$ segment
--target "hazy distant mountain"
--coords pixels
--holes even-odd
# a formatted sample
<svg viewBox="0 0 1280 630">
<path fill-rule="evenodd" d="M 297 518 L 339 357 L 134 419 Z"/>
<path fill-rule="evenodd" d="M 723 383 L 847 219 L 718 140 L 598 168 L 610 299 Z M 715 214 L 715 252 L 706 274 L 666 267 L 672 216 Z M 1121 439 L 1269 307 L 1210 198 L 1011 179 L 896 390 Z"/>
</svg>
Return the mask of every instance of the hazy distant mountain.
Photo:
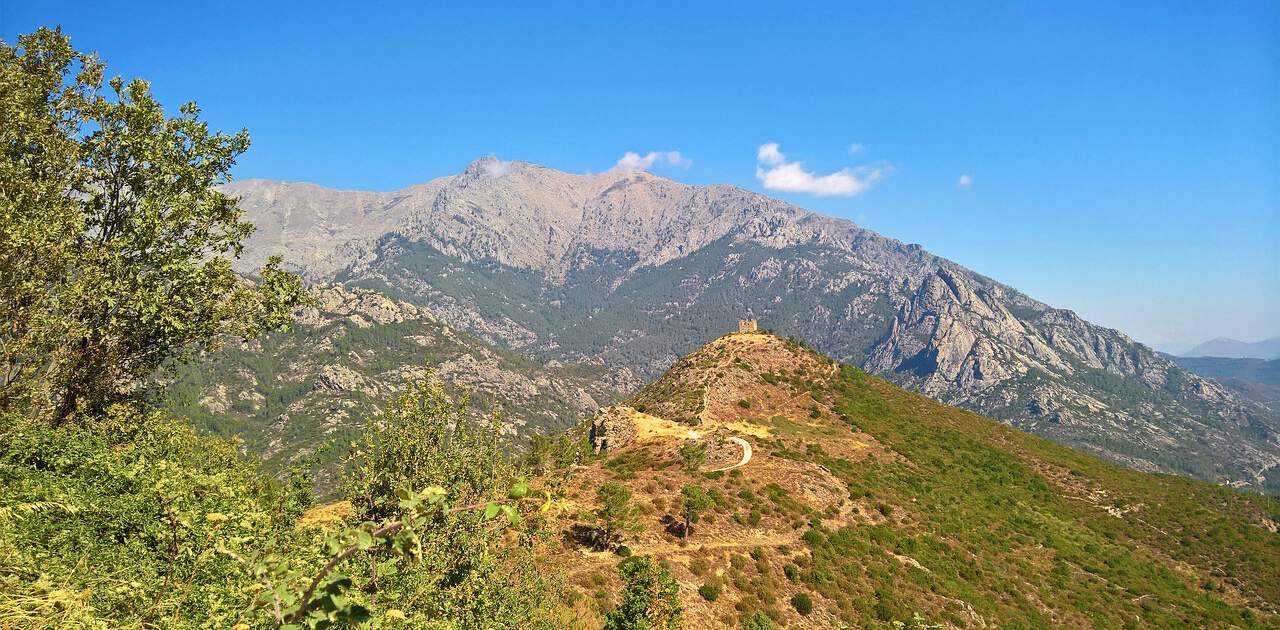
<svg viewBox="0 0 1280 630">
<path fill-rule="evenodd" d="M 1280 359 L 1267 360 L 1247 358 L 1197 357 L 1172 357 L 1173 361 L 1186 370 L 1217 380 L 1242 398 L 1259 403 L 1275 411 L 1280 412 Z"/>
<path fill-rule="evenodd" d="M 391 193 L 340 192 L 302 184 L 250 181 L 230 186 L 259 230 L 247 243 L 246 270 L 273 253 L 285 253 L 311 280 L 366 287 L 425 307 L 450 325 L 543 362 L 597 361 L 609 372 L 654 378 L 682 355 L 730 329 L 742 315 L 758 318 L 763 326 L 804 338 L 825 352 L 951 404 L 968 408 L 1139 469 L 1180 472 L 1257 488 L 1280 459 L 1279 423 L 1274 415 L 1111 329 L 1102 328 L 925 251 L 839 220 L 732 186 L 691 186 L 637 171 L 578 176 L 526 163 L 481 159 L 459 174 Z"/>
<path fill-rule="evenodd" d="M 1186 352 L 1181 356 L 1192 357 L 1212 357 L 1266 359 L 1280 359 L 1280 336 L 1255 342 L 1247 342 L 1226 338 L 1218 338 L 1203 343 Z"/>
</svg>

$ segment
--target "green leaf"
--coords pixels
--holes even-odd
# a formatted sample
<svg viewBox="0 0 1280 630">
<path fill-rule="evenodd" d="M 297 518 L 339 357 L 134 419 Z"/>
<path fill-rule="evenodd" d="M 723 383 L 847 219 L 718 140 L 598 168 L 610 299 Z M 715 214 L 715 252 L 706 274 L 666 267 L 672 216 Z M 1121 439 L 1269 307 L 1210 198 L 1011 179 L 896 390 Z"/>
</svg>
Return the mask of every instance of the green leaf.
<svg viewBox="0 0 1280 630">
<path fill-rule="evenodd" d="M 511 488 L 508 494 L 508 498 L 515 500 L 521 499 L 528 495 L 529 489 L 527 485 L 524 481 L 520 481 Z"/>
<path fill-rule="evenodd" d="M 350 621 L 359 624 L 368 623 L 372 618 L 372 614 L 367 608 L 359 604 L 352 604 L 346 614 L 346 618 Z"/>
<path fill-rule="evenodd" d="M 518 524 L 520 517 L 514 506 L 510 505 L 502 505 L 501 507 L 502 511 L 507 517 L 510 523 L 513 525 Z"/>
</svg>

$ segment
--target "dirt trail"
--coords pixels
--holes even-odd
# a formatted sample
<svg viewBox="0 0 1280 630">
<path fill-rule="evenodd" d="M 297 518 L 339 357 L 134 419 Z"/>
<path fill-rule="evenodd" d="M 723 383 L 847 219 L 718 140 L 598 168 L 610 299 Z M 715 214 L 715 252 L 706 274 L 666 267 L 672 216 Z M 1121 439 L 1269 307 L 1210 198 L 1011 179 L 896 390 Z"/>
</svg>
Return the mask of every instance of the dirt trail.
<svg viewBox="0 0 1280 630">
<path fill-rule="evenodd" d="M 739 445 L 743 448 L 743 454 L 742 458 L 739 462 L 732 465 L 711 470 L 705 472 L 723 472 L 732 470 L 746 465 L 752 457 L 753 452 L 751 444 L 744 439 L 734 436 L 729 436 L 727 439 Z"/>
</svg>

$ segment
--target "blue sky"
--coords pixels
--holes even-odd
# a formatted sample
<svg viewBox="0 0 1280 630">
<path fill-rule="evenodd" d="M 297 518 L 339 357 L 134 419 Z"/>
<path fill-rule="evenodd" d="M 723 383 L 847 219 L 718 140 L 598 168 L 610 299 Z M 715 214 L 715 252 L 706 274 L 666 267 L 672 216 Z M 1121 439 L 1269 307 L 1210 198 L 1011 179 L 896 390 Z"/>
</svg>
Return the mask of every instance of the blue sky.
<svg viewBox="0 0 1280 630">
<path fill-rule="evenodd" d="M 759 190 L 911 242 L 1160 348 L 1180 350 L 1217 335 L 1253 340 L 1280 332 L 1280 2 L 841 4 L 798 6 L 793 3 L 585 3 L 581 6 L 538 3 L 427 3 L 260 6 L 256 3 L 0 2 L 0 36 L 7 41 L 40 25 L 61 24 L 79 48 L 99 51 L 115 73 L 148 78 L 168 104 L 197 99 L 214 127 L 250 130 L 254 144 L 235 170 L 238 176 L 311 181 L 333 187 L 390 190 L 455 172 L 480 155 L 526 160 L 569 171 L 603 171 L 626 154 L 679 151 L 680 160 L 656 160 L 651 171 L 690 183 L 728 183 Z M 778 143 L 777 153 L 759 154 L 765 143 Z"/>
</svg>

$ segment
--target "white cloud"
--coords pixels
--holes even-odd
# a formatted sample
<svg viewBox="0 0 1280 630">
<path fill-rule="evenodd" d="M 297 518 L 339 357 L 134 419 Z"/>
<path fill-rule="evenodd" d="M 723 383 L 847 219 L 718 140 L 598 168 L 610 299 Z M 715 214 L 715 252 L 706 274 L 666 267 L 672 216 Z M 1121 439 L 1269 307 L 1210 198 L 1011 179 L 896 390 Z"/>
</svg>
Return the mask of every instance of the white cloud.
<svg viewBox="0 0 1280 630">
<path fill-rule="evenodd" d="M 885 163 L 843 169 L 826 175 L 820 175 L 805 170 L 802 162 L 788 162 L 776 143 L 767 143 L 758 148 L 756 175 L 766 189 L 784 192 L 808 193 L 818 196 L 853 196 L 863 193 L 892 170 L 891 166 Z"/>
<path fill-rule="evenodd" d="M 495 178 L 500 178 L 510 171 L 511 167 L 510 162 L 503 161 L 494 156 L 489 156 L 480 164 L 486 175 Z"/>
<path fill-rule="evenodd" d="M 961 174 L 957 180 L 957 187 L 961 189 L 966 189 L 970 188 L 973 182 L 973 178 L 969 175 L 965 174 Z"/>
<path fill-rule="evenodd" d="M 692 166 L 692 160 L 686 158 L 678 151 L 668 151 L 664 152 L 650 152 L 642 156 L 634 152 L 626 152 L 622 158 L 618 160 L 613 170 L 626 172 L 640 170 L 644 170 L 656 165 L 668 165 L 687 169 Z"/>
<path fill-rule="evenodd" d="M 848 154 L 855 155 L 864 152 L 866 148 L 864 144 L 858 143 L 852 143 L 848 148 Z"/>
<path fill-rule="evenodd" d="M 767 165 L 777 165 L 785 162 L 785 157 L 779 150 L 780 144 L 772 142 L 760 146 L 757 153 L 757 161 Z"/>
</svg>

